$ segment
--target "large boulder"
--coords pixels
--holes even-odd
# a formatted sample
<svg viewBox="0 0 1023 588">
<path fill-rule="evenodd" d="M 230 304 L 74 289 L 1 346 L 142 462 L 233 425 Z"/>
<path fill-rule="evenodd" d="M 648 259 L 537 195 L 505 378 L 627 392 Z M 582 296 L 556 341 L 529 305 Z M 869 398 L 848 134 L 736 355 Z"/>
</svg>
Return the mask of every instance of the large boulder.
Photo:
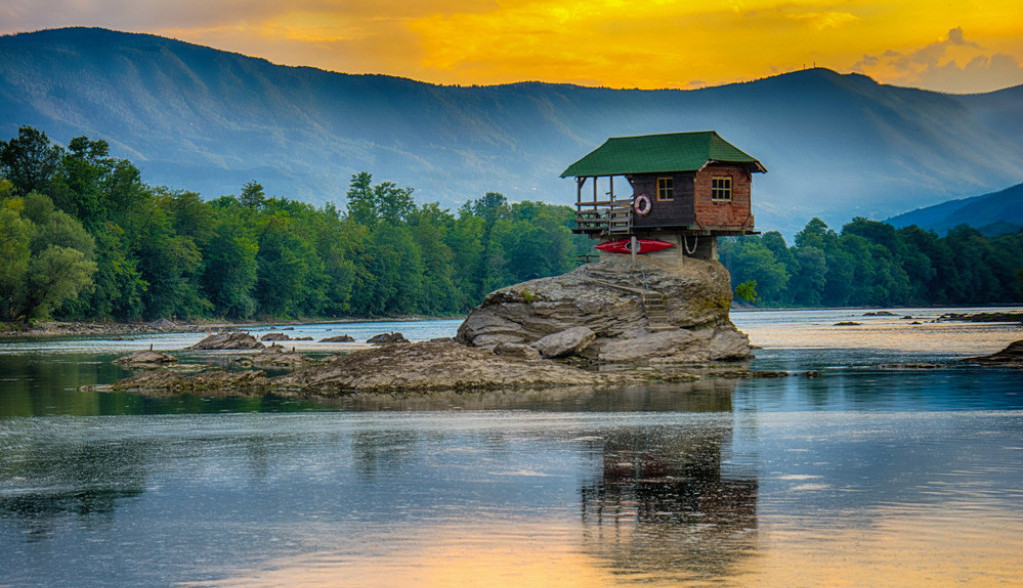
<svg viewBox="0 0 1023 588">
<path fill-rule="evenodd" d="M 592 330 L 585 326 L 577 326 L 555 333 L 543 337 L 531 344 L 545 358 L 554 358 L 577 354 L 584 350 L 595 340 L 596 336 Z"/>
<path fill-rule="evenodd" d="M 693 362 L 739 359 L 750 356 L 748 338 L 734 327 L 728 316 L 732 295 L 728 271 L 719 262 L 686 257 L 680 262 L 664 263 L 649 256 L 633 266 L 627 255 L 582 266 L 567 274 L 520 283 L 492 292 L 467 318 L 459 328 L 456 340 L 471 346 L 493 349 L 500 344 L 525 344 L 535 346 L 549 336 L 585 327 L 595 335 L 593 341 L 568 352 L 605 362 L 631 362 L 659 358 L 664 361 Z"/>
</svg>

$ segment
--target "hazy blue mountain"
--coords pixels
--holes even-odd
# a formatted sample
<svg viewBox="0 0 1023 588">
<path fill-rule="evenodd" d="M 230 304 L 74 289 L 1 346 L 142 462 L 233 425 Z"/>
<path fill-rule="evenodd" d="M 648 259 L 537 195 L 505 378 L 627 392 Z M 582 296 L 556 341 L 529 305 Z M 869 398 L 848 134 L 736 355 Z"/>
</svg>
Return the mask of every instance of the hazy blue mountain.
<svg viewBox="0 0 1023 588">
<path fill-rule="evenodd" d="M 365 169 L 376 178 L 415 188 L 419 201 L 438 201 L 449 207 L 494 190 L 514 200 L 575 201 L 575 183 L 558 175 L 570 164 L 612 136 L 711 129 L 764 163 L 770 172 L 754 180 L 754 205 L 758 229 L 793 232 L 817 215 L 836 228 L 856 214 L 881 219 L 906 210 L 1014 184 L 1023 179 L 1023 86 L 983 95 L 959 96 L 881 85 L 864 76 L 812 69 L 746 83 L 689 91 L 638 91 L 533 83 L 483 87 L 438 86 L 389 76 L 340 74 L 313 69 L 278 66 L 262 60 L 149 35 L 71 28 L 0 37 L 0 137 L 14 137 L 19 125 L 34 125 L 62 144 L 77 135 L 108 139 L 116 155 L 134 160 L 150 183 L 198 191 L 207 197 L 237 193 L 248 180 L 260 181 L 268 193 L 315 202 L 342 202 L 351 174 Z"/>
<path fill-rule="evenodd" d="M 897 227 L 912 225 L 931 230 L 943 235 L 956 226 L 963 224 L 976 228 L 986 235 L 991 236 L 1023 230 L 1023 183 L 1001 191 L 974 197 L 950 201 L 898 215 L 886 221 Z"/>
</svg>

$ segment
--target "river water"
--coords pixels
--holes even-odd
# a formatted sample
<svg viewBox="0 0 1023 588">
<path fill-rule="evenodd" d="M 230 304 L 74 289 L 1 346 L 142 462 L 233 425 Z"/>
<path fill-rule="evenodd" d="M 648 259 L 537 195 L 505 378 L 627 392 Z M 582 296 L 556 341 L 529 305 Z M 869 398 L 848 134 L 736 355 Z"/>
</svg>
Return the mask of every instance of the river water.
<svg viewBox="0 0 1023 588">
<path fill-rule="evenodd" d="M 863 311 L 737 312 L 732 319 L 759 347 L 753 368 L 789 371 L 791 377 L 643 386 L 602 392 L 553 390 L 527 394 L 445 395 L 320 403 L 282 398 L 149 398 L 123 393 L 80 392 L 83 384 L 108 383 L 126 374 L 109 361 L 124 352 L 146 347 L 177 350 L 198 340 L 200 334 L 139 337 L 128 341 L 90 339 L 0 342 L 0 586 L 866 586 L 1023 585 L 1023 371 L 958 365 L 955 360 L 997 351 L 1023 335 L 1020 325 L 930 323 L 943 310 L 901 309 L 896 317 L 862 317 Z M 358 339 L 397 329 L 413 340 L 453 334 L 459 321 L 296 326 L 292 337 L 351 333 Z M 935 368 L 889 367 L 908 362 L 937 364 Z M 860 326 L 833 326 L 852 319 Z"/>
</svg>

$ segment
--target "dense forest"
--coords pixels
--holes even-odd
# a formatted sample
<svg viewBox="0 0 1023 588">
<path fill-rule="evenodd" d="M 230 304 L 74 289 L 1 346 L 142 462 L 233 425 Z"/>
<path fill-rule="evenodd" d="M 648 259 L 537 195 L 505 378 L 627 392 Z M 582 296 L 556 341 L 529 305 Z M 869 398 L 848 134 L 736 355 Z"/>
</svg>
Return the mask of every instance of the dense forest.
<svg viewBox="0 0 1023 588">
<path fill-rule="evenodd" d="M 765 306 L 855 306 L 958 305 L 1020 302 L 1023 298 L 1023 231 L 989 238 L 965 224 L 952 229 L 944 237 L 913 225 L 897 229 L 888 224 L 857 217 L 837 233 L 816 217 L 794 236 L 795 244 L 789 247 L 779 232 L 719 240 L 719 257 L 730 273 L 738 296 Z"/>
<path fill-rule="evenodd" d="M 204 200 L 196 193 L 146 185 L 132 162 L 110 156 L 107 142 L 77 136 L 64 148 L 33 127 L 21 127 L 18 136 L 0 143 L 0 321 L 27 321 L 39 319 L 136 321 L 160 318 L 255 318 L 439 315 L 465 313 L 493 289 L 532 278 L 558 274 L 574 268 L 593 243 L 570 232 L 576 216 L 570 207 L 534 202 L 510 203 L 498 192 L 469 200 L 454 214 L 434 203 L 416 205 L 411 189 L 388 182 L 376 183 L 366 171 L 351 176 L 343 212 L 331 203 L 320 208 L 285 198 L 269 197 L 255 180 L 241 187 L 239 194 Z M 787 245 L 779 232 L 720 240 L 719 257 L 731 273 L 738 297 L 767 306 L 882 306 L 1002 303 L 1023 301 L 1023 232 L 990 238 L 964 225 L 942 237 L 914 226 L 899 228 L 858 217 L 837 233 L 816 217 Z"/>
<path fill-rule="evenodd" d="M 510 203 L 496 192 L 466 202 L 455 216 L 435 203 L 416 205 L 411 190 L 389 182 L 375 183 L 368 172 L 351 177 L 344 213 L 330 203 L 320 208 L 285 198 L 269 197 L 255 180 L 242 187 L 239 194 L 204 201 L 197 193 L 147 186 L 131 161 L 110 157 L 107 142 L 77 136 L 65 147 L 52 143 L 43 132 L 23 126 L 16 137 L 0 143 L 0 321 L 24 321 L 43 318 L 129 321 L 162 318 L 342 317 L 349 316 L 443 315 L 468 311 L 493 289 L 527 279 L 561 273 L 576 267 L 578 254 L 592 246 L 585 237 L 571 235 L 573 209 L 536 202 Z"/>
</svg>

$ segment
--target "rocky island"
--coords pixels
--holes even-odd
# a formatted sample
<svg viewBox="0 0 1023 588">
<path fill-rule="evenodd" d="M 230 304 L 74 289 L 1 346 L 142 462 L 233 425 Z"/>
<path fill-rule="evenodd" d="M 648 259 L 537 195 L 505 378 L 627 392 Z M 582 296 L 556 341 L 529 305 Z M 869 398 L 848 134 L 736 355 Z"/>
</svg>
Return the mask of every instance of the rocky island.
<svg viewBox="0 0 1023 588">
<path fill-rule="evenodd" d="M 471 312 L 458 331 L 456 340 L 470 346 L 499 351 L 509 345 L 529 345 L 548 358 L 576 356 L 596 362 L 610 364 L 638 362 L 660 364 L 739 360 L 750 357 L 749 339 L 736 329 L 728 317 L 732 297 L 728 272 L 719 262 L 659 252 L 645 256 L 640 263 L 633 265 L 627 256 L 605 256 L 599 263 L 587 264 L 567 274 L 517 284 L 491 293 L 478 308 Z"/>
<path fill-rule="evenodd" d="M 189 375 L 171 367 L 151 368 L 113 385 L 113 389 L 163 393 L 208 393 L 259 394 L 272 391 L 278 394 L 333 397 L 362 392 L 381 393 L 462 390 L 531 389 L 554 386 L 596 387 L 654 380 L 689 380 L 698 378 L 697 369 L 712 369 L 715 362 L 729 362 L 728 375 L 747 375 L 746 365 L 733 363 L 750 357 L 748 338 L 736 329 L 728 317 L 731 295 L 728 272 L 718 261 L 693 258 L 672 251 L 647 255 L 634 262 L 630 256 L 608 254 L 567 274 L 524 282 L 492 292 L 462 323 L 454 340 L 409 342 L 397 336 L 382 337 L 377 348 L 333 356 L 319 362 L 294 362 L 290 373 L 269 378 L 264 371 L 209 370 Z M 227 348 L 259 350 L 262 346 L 249 335 L 223 333 L 206 339 L 192 348 L 209 350 L 221 341 Z M 239 366 L 266 367 L 263 349 L 254 357 L 239 357 Z"/>
</svg>

